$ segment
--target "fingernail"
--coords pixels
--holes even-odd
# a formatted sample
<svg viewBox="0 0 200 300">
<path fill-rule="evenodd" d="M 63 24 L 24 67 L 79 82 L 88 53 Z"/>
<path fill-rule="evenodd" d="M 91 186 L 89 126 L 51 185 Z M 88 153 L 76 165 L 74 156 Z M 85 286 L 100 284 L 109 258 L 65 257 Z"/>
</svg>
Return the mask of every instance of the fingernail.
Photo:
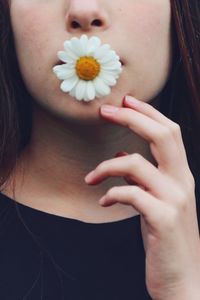
<svg viewBox="0 0 200 300">
<path fill-rule="evenodd" d="M 118 111 L 119 109 L 119 108 L 114 106 L 108 105 L 102 105 L 101 108 L 101 112 L 107 114 L 112 114 Z"/>
<path fill-rule="evenodd" d="M 89 173 L 88 173 L 84 179 L 86 183 L 87 183 L 91 182 L 94 177 L 94 173 L 96 172 L 92 171 Z"/>
<path fill-rule="evenodd" d="M 101 205 L 104 205 L 105 204 L 106 196 L 103 196 L 99 201 L 100 206 Z"/>
<path fill-rule="evenodd" d="M 115 157 L 119 157 L 128 155 L 128 153 L 124 151 L 119 151 L 121 152 L 117 152 L 115 155 Z"/>
<path fill-rule="evenodd" d="M 131 96 L 127 95 L 126 97 L 125 95 L 125 101 L 129 103 L 134 105 L 135 106 L 140 104 L 142 102 L 138 100 Z"/>
</svg>

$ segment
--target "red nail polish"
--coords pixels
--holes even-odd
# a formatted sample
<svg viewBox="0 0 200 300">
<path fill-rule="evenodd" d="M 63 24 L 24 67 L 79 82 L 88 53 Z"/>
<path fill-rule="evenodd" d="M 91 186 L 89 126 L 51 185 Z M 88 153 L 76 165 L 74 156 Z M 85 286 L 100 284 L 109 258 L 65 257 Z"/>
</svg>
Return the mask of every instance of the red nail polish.
<svg viewBox="0 0 200 300">
<path fill-rule="evenodd" d="M 126 98 L 126 96 L 124 96 L 122 100 L 122 106 L 125 106 Z"/>
<path fill-rule="evenodd" d="M 119 151 L 121 152 L 117 152 L 115 155 L 115 157 L 119 157 L 128 155 L 128 153 L 124 151 Z"/>
</svg>

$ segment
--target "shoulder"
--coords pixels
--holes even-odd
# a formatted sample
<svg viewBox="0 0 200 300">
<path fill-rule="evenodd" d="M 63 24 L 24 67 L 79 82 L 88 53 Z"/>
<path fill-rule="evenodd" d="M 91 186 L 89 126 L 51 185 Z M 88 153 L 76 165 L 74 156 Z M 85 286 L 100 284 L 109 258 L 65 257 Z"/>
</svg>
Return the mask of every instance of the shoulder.
<svg viewBox="0 0 200 300">
<path fill-rule="evenodd" d="M 15 209 L 14 204 L 15 206 L 14 200 L 11 199 L 7 197 L 7 196 L 0 192 L 0 238 L 5 233 L 8 228 L 10 223 L 13 221 L 13 217 L 15 217 Z"/>
</svg>

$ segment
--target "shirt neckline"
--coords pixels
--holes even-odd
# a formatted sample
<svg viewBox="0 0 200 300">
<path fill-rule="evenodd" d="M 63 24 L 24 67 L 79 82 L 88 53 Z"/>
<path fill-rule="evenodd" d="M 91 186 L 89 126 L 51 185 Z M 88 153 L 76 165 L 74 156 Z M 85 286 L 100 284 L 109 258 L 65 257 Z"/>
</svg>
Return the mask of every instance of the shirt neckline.
<svg viewBox="0 0 200 300">
<path fill-rule="evenodd" d="M 88 222 L 78 219 L 58 215 L 48 212 L 43 211 L 36 208 L 34 208 L 16 201 L 10 197 L 0 192 L 0 195 L 2 199 L 0 201 L 5 200 L 4 206 L 5 205 L 9 204 L 14 206 L 16 205 L 22 210 L 32 214 L 36 214 L 41 217 L 63 222 L 69 222 L 78 224 L 82 224 L 90 226 L 97 226 L 116 225 L 124 223 L 128 223 L 134 221 L 138 221 L 140 218 L 140 214 L 139 214 L 126 218 L 113 221 L 100 223 L 94 223 Z"/>
</svg>

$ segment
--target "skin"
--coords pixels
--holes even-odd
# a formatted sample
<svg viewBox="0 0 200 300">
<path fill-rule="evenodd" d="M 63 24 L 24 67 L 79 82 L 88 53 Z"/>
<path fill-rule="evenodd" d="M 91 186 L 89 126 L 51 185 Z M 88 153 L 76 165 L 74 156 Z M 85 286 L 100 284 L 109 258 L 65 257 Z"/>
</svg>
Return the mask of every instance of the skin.
<svg viewBox="0 0 200 300">
<path fill-rule="evenodd" d="M 169 0 L 135 0 L 125 0 L 116 0 L 114 4 L 106 0 L 73 0 L 43 1 L 33 0 L 29 1 L 23 0 L 11 0 L 11 16 L 15 39 L 17 55 L 24 80 L 35 100 L 60 118 L 69 119 L 74 123 L 95 123 L 99 124 L 99 108 L 102 103 L 110 103 L 121 106 L 123 97 L 127 94 L 131 94 L 144 101 L 148 101 L 158 95 L 166 82 L 171 64 L 170 5 Z M 124 72 L 117 84 L 112 90 L 112 94 L 107 97 L 93 102 L 88 105 L 83 102 L 77 104 L 74 99 L 62 92 L 59 87 L 61 82 L 52 73 L 52 67 L 57 64 L 58 59 L 56 55 L 57 51 L 63 50 L 63 41 L 74 36 L 79 37 L 83 32 L 90 36 L 97 35 L 105 43 L 109 43 L 112 47 L 125 62 Z M 90 24 L 95 19 L 101 20 L 102 26 L 98 27 Z M 80 24 L 79 28 L 74 29 L 71 23 L 74 19 Z"/>
<path fill-rule="evenodd" d="M 199 234 L 196 211 L 196 207 L 194 187 L 194 179 L 188 166 L 186 154 L 182 141 L 180 128 L 177 124 L 168 119 L 151 106 L 136 99 L 130 97 L 124 100 L 123 108 L 116 108 L 116 106 L 101 106 L 101 112 L 103 117 L 115 123 L 129 128 L 140 135 L 150 143 L 151 151 L 157 163 L 157 167 L 152 164 L 139 154 L 130 154 L 120 158 L 116 158 L 105 161 L 100 164 L 84 178 L 89 185 L 94 185 L 98 184 L 110 176 L 128 176 L 129 180 L 133 179 L 133 184 L 128 186 L 121 187 L 117 186 L 111 188 L 107 192 L 99 201 L 102 206 L 108 207 L 116 203 L 122 203 L 126 205 L 131 205 L 139 211 L 141 215 L 141 226 L 146 255 L 146 282 L 148 290 L 153 299 L 157 300 L 170 300 L 198 299 L 200 296 L 199 284 L 200 280 L 200 251 Z M 104 109 L 109 108 L 109 112 Z"/>
<path fill-rule="evenodd" d="M 33 99 L 33 130 L 30 144 L 25 150 L 11 179 L 15 184 L 15 197 L 17 201 L 32 207 L 55 214 L 78 219 L 93 223 L 100 223 L 123 219 L 137 214 L 141 215 L 142 232 L 146 254 L 146 279 L 148 291 L 154 300 L 199 299 L 200 293 L 198 288 L 200 264 L 199 240 L 194 191 L 194 180 L 188 166 L 179 126 L 161 115 L 155 108 L 145 102 L 151 102 L 154 106 L 160 99 L 160 94 L 170 74 L 172 57 L 171 24 L 170 0 L 115 0 L 115 6 L 112 1 L 100 0 L 58 0 L 54 1 L 24 0 L 11 0 L 10 10 L 17 55 L 23 79 Z M 77 102 L 59 89 L 60 82 L 52 72 L 52 68 L 57 62 L 56 52 L 62 49 L 63 41 L 84 33 L 100 37 L 103 43 L 109 43 L 125 62 L 119 81 L 109 96 L 89 103 Z M 106 114 L 103 109 L 107 104 L 120 108 L 114 113 Z M 122 99 L 127 94 L 141 100 L 132 104 Z M 113 158 L 118 151 L 127 151 L 127 156 Z M 4 192 L 13 197 L 11 183 Z M 94 168 L 92 178 L 84 180 L 85 175 Z M 101 20 L 101 27 L 91 22 L 96 19 Z M 72 19 L 79 23 L 78 28 L 73 28 Z M 123 178 L 128 178 L 131 184 L 127 185 Z"/>
</svg>

